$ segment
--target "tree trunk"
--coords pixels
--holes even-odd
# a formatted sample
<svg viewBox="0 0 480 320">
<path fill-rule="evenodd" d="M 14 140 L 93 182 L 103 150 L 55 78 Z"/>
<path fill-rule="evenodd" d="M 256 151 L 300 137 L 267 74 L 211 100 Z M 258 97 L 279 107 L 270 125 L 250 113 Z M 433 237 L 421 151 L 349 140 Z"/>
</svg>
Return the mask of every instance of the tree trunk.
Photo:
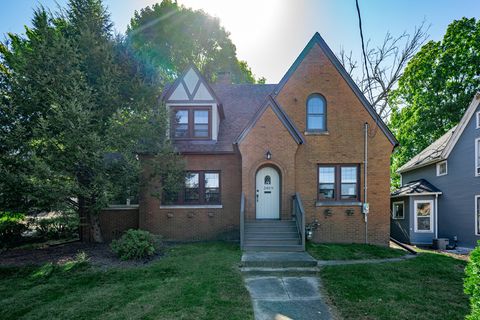
<svg viewBox="0 0 480 320">
<path fill-rule="evenodd" d="M 103 241 L 103 237 L 101 232 L 99 214 L 92 213 L 91 212 L 89 216 L 90 226 L 90 232 L 92 241 L 98 243 L 102 243 Z"/>
</svg>

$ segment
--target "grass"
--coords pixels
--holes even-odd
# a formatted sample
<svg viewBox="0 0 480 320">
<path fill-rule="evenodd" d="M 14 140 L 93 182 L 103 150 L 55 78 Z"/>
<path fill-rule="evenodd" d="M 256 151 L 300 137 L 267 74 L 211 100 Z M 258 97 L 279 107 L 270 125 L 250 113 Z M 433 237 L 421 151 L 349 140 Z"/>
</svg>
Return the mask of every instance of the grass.
<svg viewBox="0 0 480 320">
<path fill-rule="evenodd" d="M 395 258 L 396 257 L 404 256 L 407 252 L 404 250 L 365 244 L 318 244 L 307 242 L 307 250 L 310 255 L 319 260 L 350 260 L 373 259 Z"/>
<path fill-rule="evenodd" d="M 41 267 L 7 268 L 0 268 L 0 312 L 2 319 L 227 319 L 253 319 L 253 313 L 248 293 L 243 285 L 240 273 L 236 267 L 240 259 L 241 253 L 237 245 L 221 243 L 201 243 L 175 246 L 169 250 L 166 257 L 158 261 L 142 267 L 123 269 L 115 268 L 103 269 L 82 265 L 76 267 L 47 264 Z"/>
<path fill-rule="evenodd" d="M 440 254 L 422 253 L 416 258 L 398 262 L 379 264 L 364 264 L 324 267 L 321 272 L 321 276 L 331 301 L 337 308 L 344 319 L 383 319 L 387 320 L 410 319 L 424 320 L 464 319 L 469 312 L 469 302 L 467 297 L 463 292 L 463 285 L 464 269 L 466 262 Z"/>
</svg>

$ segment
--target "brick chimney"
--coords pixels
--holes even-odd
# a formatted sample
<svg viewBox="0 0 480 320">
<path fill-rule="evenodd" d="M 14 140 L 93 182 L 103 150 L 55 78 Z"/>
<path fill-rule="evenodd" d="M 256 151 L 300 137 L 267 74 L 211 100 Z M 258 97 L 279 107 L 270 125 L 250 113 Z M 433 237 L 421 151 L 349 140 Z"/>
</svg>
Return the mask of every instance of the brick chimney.
<svg viewBox="0 0 480 320">
<path fill-rule="evenodd" d="M 217 73 L 217 80 L 216 82 L 220 84 L 232 84 L 231 76 L 231 72 L 227 71 L 221 71 Z"/>
</svg>

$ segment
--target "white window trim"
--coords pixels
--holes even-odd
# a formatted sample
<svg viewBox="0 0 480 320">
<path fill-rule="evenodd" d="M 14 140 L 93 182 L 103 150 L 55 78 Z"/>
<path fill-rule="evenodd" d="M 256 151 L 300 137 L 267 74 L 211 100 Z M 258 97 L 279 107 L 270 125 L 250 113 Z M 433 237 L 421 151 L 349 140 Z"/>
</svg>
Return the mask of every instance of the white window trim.
<svg viewBox="0 0 480 320">
<path fill-rule="evenodd" d="M 479 230 L 477 229 L 478 223 L 478 213 L 477 215 L 478 209 L 478 198 L 480 198 L 480 195 L 475 195 L 475 203 L 474 208 L 475 206 L 475 234 L 476 236 L 480 236 Z"/>
<path fill-rule="evenodd" d="M 445 161 L 438 162 L 436 166 L 436 175 L 439 176 L 443 176 L 448 174 L 448 164 L 447 160 L 443 160 Z M 440 166 L 443 164 L 445 164 L 446 168 L 446 172 L 444 173 L 440 173 Z"/>
<path fill-rule="evenodd" d="M 404 220 L 405 218 L 405 206 L 404 201 L 397 201 L 392 203 L 392 218 L 395 220 Z M 403 209 L 402 216 L 401 218 L 397 217 L 396 216 L 395 205 L 401 203 L 403 205 Z"/>
<path fill-rule="evenodd" d="M 480 111 L 479 111 L 477 112 L 476 113 L 476 129 L 480 129 Z"/>
<path fill-rule="evenodd" d="M 480 138 L 476 138 L 475 141 L 475 172 L 475 176 L 480 176 L 479 172 L 478 174 L 478 169 L 480 166 L 478 154 L 480 150 L 479 151 L 478 145 L 478 141 L 479 143 Z"/>
<path fill-rule="evenodd" d="M 433 219 L 435 210 L 434 207 L 434 200 L 415 200 L 414 203 L 414 231 L 418 233 L 433 233 Z M 431 207 L 430 218 L 430 229 L 428 230 L 418 230 L 418 218 L 417 211 L 418 207 L 417 204 L 420 203 L 429 203 Z"/>
</svg>

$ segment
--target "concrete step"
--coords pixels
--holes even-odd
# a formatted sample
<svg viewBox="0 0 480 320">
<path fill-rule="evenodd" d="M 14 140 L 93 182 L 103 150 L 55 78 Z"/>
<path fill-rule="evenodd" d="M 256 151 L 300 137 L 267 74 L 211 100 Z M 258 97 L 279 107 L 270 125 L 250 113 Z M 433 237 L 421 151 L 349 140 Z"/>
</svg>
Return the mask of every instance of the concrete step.
<svg viewBox="0 0 480 320">
<path fill-rule="evenodd" d="M 319 271 L 318 267 L 296 267 L 276 268 L 254 267 L 241 267 L 240 270 L 244 275 L 249 276 L 308 276 L 312 276 L 317 275 Z"/>
<path fill-rule="evenodd" d="M 260 225 L 253 225 L 251 226 L 245 226 L 245 231 L 249 231 L 258 230 L 258 231 L 263 230 L 268 231 L 270 230 L 275 231 L 273 230 L 280 231 L 292 231 L 297 230 L 297 226 L 293 226 L 285 225 L 278 226 Z"/>
<path fill-rule="evenodd" d="M 304 251 L 302 245 L 244 245 L 243 251 L 257 252 L 299 252 Z"/>
<path fill-rule="evenodd" d="M 247 232 L 249 233 L 245 233 L 245 238 L 251 239 L 256 238 L 268 238 L 266 239 L 275 238 L 294 238 L 299 239 L 299 236 L 297 232 L 277 232 L 273 233 L 255 232 Z"/>
<path fill-rule="evenodd" d="M 318 263 L 312 256 L 305 252 L 244 252 L 242 256 L 241 263 L 242 267 L 265 268 L 305 268 L 316 267 Z"/>
<path fill-rule="evenodd" d="M 254 239 L 250 239 L 246 238 L 244 244 L 247 246 L 260 246 L 281 245 L 299 245 L 300 243 L 299 239 L 294 239 L 296 238 L 290 239 L 264 239 L 258 240 Z"/>
</svg>

